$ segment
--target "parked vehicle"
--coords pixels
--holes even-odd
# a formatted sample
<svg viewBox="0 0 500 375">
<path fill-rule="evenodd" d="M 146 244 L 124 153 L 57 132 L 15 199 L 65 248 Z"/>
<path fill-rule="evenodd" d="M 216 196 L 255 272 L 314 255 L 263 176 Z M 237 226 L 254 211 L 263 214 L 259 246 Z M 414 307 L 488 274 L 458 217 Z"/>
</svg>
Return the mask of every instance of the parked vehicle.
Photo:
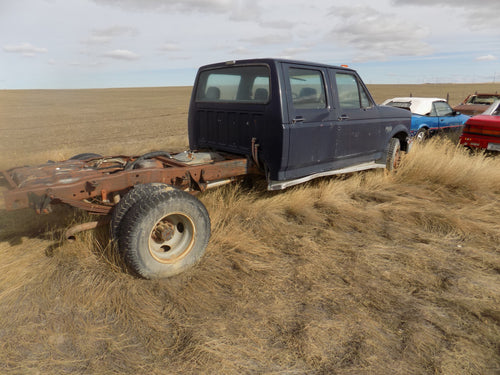
<svg viewBox="0 0 500 375">
<path fill-rule="evenodd" d="M 399 97 L 388 99 L 381 104 L 384 105 L 401 108 L 409 110 L 412 114 L 410 135 L 419 142 L 440 132 L 460 132 L 465 122 L 470 117 L 453 110 L 445 99 L 439 98 L 409 97 Z"/>
<path fill-rule="evenodd" d="M 472 149 L 482 149 L 494 152 L 500 152 L 500 100 L 497 100 L 481 115 L 474 116 L 467 120 L 462 134 L 460 138 L 460 144 L 461 144 Z"/>
<path fill-rule="evenodd" d="M 453 107 L 454 111 L 459 111 L 464 114 L 472 116 L 483 113 L 491 104 L 497 100 L 500 100 L 500 94 L 496 93 L 495 94 L 479 93 L 469 95 L 460 105 Z"/>
<path fill-rule="evenodd" d="M 236 180 L 251 174 L 265 176 L 269 190 L 283 189 L 318 177 L 377 168 L 392 170 L 397 167 L 401 151 L 407 151 L 411 119 L 408 111 L 396 108 L 377 106 L 357 73 L 348 68 L 296 61 L 272 59 L 253 59 L 214 64 L 201 67 L 197 74 L 190 103 L 188 123 L 190 150 L 177 154 L 160 151 L 138 156 L 101 156 L 93 154 L 77 155 L 69 160 L 35 167 L 21 167 L 2 172 L 3 182 L 8 188 L 5 197 L 7 209 L 34 208 L 37 213 L 49 213 L 52 205 L 62 203 L 101 215 L 110 215 L 111 236 L 118 244 L 120 253 L 132 271 L 146 279 L 172 276 L 193 265 L 203 254 L 210 237 L 210 219 L 204 205 L 192 195 Z M 96 222 L 70 229 L 71 236 L 79 230 L 99 225 Z"/>
</svg>

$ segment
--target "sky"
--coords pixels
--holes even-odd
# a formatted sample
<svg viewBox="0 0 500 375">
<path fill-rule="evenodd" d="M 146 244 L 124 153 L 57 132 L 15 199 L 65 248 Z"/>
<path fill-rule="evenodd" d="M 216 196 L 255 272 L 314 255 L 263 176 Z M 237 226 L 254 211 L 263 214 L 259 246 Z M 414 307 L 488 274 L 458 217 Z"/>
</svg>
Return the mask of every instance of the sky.
<svg viewBox="0 0 500 375">
<path fill-rule="evenodd" d="M 500 82 L 500 0 L 355 0 L 66 0 L 0 0 L 0 89 L 57 89 L 171 86 L 192 86 L 198 66 L 223 61 L 263 57 L 274 57 L 319 62 L 335 65 L 346 64 L 355 69 L 367 84 L 422 83 L 466 83 Z"/>
</svg>

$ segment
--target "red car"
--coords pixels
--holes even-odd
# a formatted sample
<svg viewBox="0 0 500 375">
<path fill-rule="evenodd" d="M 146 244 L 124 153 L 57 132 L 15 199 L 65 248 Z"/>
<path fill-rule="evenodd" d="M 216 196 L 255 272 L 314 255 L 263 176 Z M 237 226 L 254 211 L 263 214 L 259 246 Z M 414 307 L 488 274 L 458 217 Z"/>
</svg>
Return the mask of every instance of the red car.
<svg viewBox="0 0 500 375">
<path fill-rule="evenodd" d="M 480 149 L 484 149 L 489 151 L 500 152 L 500 100 L 497 100 L 484 112 L 480 115 L 474 116 L 467 120 L 462 134 L 460 138 L 460 143 L 467 147 Z"/>
</svg>

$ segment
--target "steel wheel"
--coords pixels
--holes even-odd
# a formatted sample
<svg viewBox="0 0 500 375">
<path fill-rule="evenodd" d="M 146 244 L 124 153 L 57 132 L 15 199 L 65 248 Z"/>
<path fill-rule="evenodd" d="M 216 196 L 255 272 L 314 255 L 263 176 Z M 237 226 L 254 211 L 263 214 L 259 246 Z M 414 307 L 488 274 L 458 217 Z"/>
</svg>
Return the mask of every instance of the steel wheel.
<svg viewBox="0 0 500 375">
<path fill-rule="evenodd" d="M 151 231 L 149 241 L 149 252 L 153 258 L 162 263 L 170 263 L 178 261 L 187 255 L 191 250 L 194 244 L 194 239 L 196 235 L 196 230 L 193 221 L 187 216 L 181 213 L 172 213 L 159 220 Z"/>
<path fill-rule="evenodd" d="M 119 249 L 126 263 L 133 272 L 145 278 L 152 279 L 167 277 L 175 275 L 184 271 L 195 264 L 203 255 L 210 237 L 210 218 L 204 205 L 196 198 L 185 192 L 170 186 L 165 186 L 162 188 L 144 189 L 136 202 L 125 214 L 119 226 L 119 232 L 118 241 Z"/>
</svg>

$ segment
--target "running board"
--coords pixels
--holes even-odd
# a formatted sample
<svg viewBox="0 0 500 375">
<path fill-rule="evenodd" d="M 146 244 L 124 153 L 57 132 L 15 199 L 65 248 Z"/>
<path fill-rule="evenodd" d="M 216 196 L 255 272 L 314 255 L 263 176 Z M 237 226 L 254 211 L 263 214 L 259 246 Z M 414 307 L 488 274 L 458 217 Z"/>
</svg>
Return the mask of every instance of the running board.
<svg viewBox="0 0 500 375">
<path fill-rule="evenodd" d="M 267 190 L 282 190 L 292 186 L 306 182 L 312 180 L 316 178 L 329 176 L 334 175 L 350 173 L 371 169 L 380 168 L 384 168 L 387 166 L 385 164 L 381 164 L 374 162 L 369 162 L 341 169 L 333 170 L 322 172 L 291 180 L 277 181 L 273 180 L 269 180 Z"/>
</svg>

